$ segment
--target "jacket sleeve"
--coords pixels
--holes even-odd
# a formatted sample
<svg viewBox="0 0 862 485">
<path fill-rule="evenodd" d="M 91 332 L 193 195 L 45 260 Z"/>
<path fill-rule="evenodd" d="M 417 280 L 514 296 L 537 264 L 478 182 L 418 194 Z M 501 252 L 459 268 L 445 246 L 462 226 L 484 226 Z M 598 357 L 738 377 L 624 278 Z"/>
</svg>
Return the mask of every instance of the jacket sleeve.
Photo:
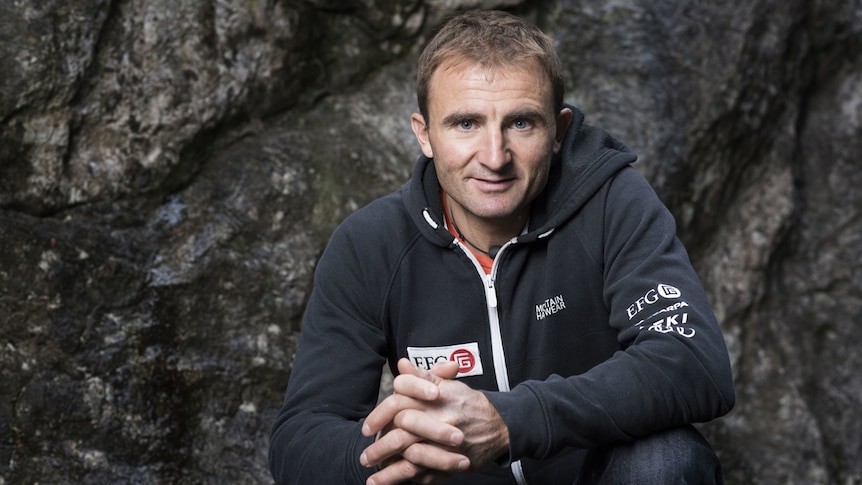
<svg viewBox="0 0 862 485">
<path fill-rule="evenodd" d="M 510 429 L 510 459 L 549 457 L 568 446 L 586 448 L 617 441 L 630 441 L 657 431 L 688 423 L 705 422 L 729 412 L 735 400 L 727 348 L 704 291 L 676 234 L 675 221 L 645 179 L 630 166 L 618 173 L 587 207 L 584 216 L 590 225 L 585 229 L 602 238 L 600 255 L 593 255 L 604 267 L 603 298 L 610 315 L 608 324 L 618 332 L 618 340 L 625 349 L 581 375 L 564 377 L 555 375 L 543 381 L 525 381 L 506 393 L 487 393 Z"/>
<path fill-rule="evenodd" d="M 345 230 L 337 230 L 320 260 L 315 272 L 315 285 L 304 316 L 299 344 L 288 384 L 284 403 L 273 425 L 269 453 L 270 468 L 277 484 L 339 483 L 347 484 L 363 484 L 372 471 L 359 465 L 359 455 L 372 439 L 361 436 L 361 422 L 376 404 L 382 368 L 385 362 L 385 340 L 381 329 L 370 309 L 373 298 L 370 294 L 376 286 L 363 279 L 369 276 L 360 269 L 361 256 Z"/>
</svg>

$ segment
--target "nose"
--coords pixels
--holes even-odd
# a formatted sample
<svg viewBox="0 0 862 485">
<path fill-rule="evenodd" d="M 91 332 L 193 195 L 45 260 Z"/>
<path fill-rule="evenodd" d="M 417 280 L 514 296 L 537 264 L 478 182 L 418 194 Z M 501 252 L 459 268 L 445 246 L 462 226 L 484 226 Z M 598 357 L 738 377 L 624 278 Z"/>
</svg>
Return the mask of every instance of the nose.
<svg viewBox="0 0 862 485">
<path fill-rule="evenodd" d="M 508 144 L 503 130 L 489 130 L 486 135 L 482 149 L 482 155 L 479 160 L 483 165 L 492 170 L 497 171 L 509 164 L 511 160 L 511 154 L 508 148 Z"/>
</svg>

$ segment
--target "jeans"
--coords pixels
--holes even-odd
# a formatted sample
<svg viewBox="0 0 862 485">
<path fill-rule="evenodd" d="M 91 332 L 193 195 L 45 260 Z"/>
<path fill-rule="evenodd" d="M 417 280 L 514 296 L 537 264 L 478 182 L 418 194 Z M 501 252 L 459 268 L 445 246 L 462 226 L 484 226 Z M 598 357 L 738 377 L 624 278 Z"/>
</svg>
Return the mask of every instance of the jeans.
<svg viewBox="0 0 862 485">
<path fill-rule="evenodd" d="M 631 442 L 614 444 L 590 450 L 587 454 L 581 473 L 576 485 L 669 484 L 723 484 L 723 476 L 717 455 L 703 436 L 692 425 L 668 430 Z"/>
</svg>

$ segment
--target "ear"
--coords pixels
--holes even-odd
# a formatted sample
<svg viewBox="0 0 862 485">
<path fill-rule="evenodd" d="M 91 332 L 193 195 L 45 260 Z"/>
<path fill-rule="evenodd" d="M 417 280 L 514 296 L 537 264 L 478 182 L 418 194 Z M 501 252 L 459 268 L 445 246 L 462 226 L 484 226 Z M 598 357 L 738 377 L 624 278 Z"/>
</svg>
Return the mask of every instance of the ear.
<svg viewBox="0 0 862 485">
<path fill-rule="evenodd" d="M 554 153 L 556 153 L 560 150 L 562 141 L 568 129 L 573 117 L 573 114 L 570 108 L 563 108 L 558 115 L 556 122 L 556 133 L 554 147 Z"/>
<path fill-rule="evenodd" d="M 429 158 L 433 158 L 433 152 L 430 141 L 427 124 L 423 116 L 418 113 L 413 113 L 411 117 L 411 126 L 424 155 Z"/>
</svg>

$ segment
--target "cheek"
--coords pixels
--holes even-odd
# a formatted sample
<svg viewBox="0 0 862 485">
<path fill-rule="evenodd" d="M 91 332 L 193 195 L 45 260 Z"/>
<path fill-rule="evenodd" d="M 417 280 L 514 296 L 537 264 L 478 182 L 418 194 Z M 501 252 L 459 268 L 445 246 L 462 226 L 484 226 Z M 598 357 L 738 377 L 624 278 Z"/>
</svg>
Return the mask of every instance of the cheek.
<svg viewBox="0 0 862 485">
<path fill-rule="evenodd" d="M 535 168 L 532 175 L 532 180 L 531 184 L 532 188 L 532 192 L 535 194 L 542 191 L 547 184 L 548 178 L 549 173 L 547 164 L 543 164 Z"/>
<path fill-rule="evenodd" d="M 434 144 L 433 149 L 435 157 L 435 163 L 439 164 L 449 171 L 456 170 L 466 165 L 471 158 L 471 151 L 466 144 L 447 142 L 439 142 Z"/>
<path fill-rule="evenodd" d="M 539 176 L 546 177 L 550 166 L 551 160 L 555 153 L 553 143 L 548 143 L 543 141 L 543 142 L 535 144 L 530 152 L 533 155 L 529 157 L 530 171 L 534 176 Z"/>
<path fill-rule="evenodd" d="M 553 144 L 544 146 L 537 150 L 538 156 L 532 162 L 528 170 L 530 175 L 533 192 L 539 192 L 544 189 L 549 177 L 550 166 L 553 155 Z"/>
</svg>

